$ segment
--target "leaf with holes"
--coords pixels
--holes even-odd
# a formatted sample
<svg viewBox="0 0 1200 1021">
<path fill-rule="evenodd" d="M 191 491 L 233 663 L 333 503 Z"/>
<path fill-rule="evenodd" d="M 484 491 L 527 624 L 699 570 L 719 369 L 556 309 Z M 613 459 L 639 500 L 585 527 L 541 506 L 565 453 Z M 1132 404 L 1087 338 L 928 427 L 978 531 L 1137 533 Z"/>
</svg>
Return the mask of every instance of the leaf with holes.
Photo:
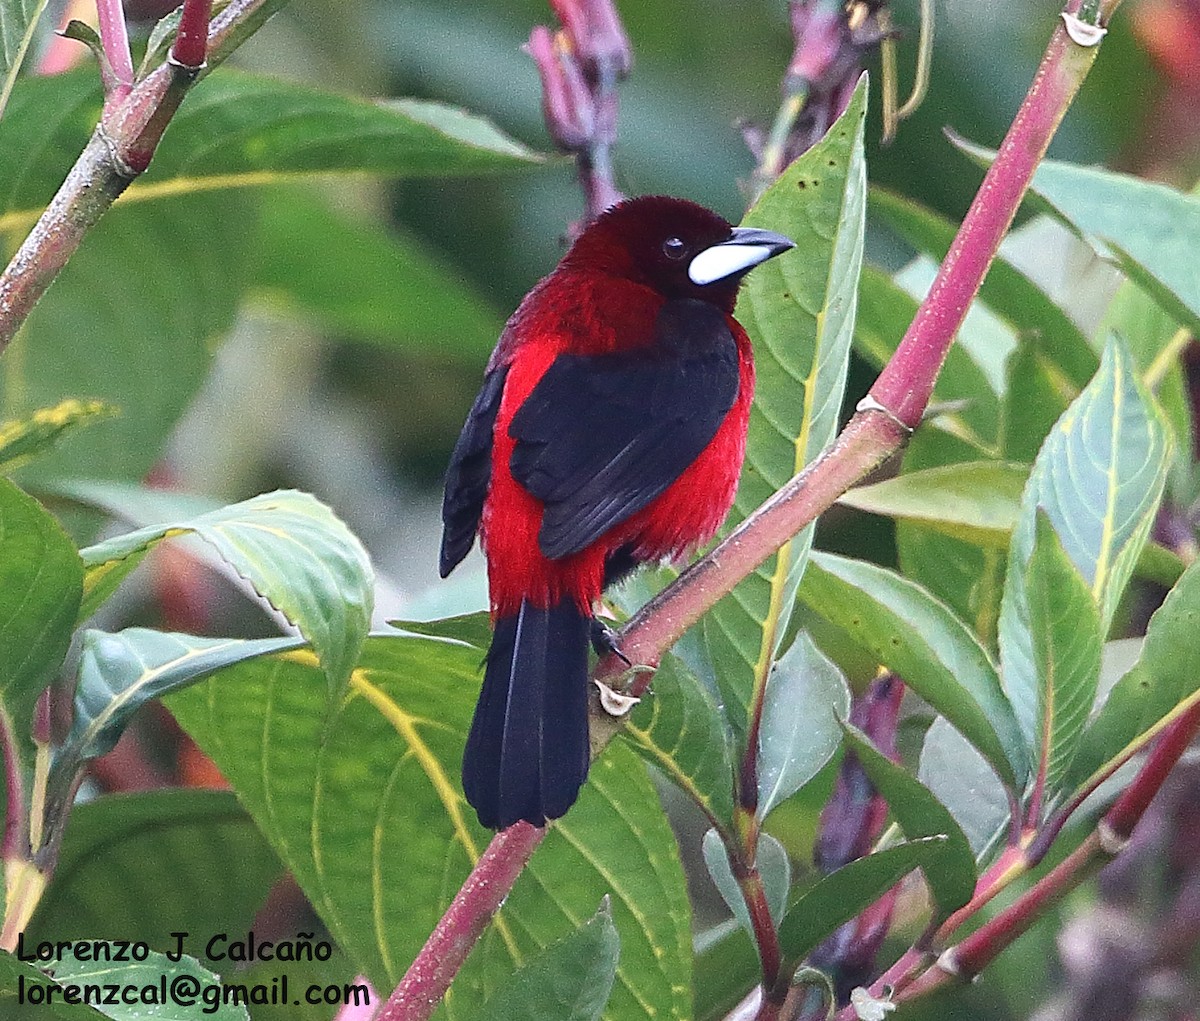
<svg viewBox="0 0 1200 1021">
<path fill-rule="evenodd" d="M 864 76 L 846 110 L 822 141 L 797 159 L 751 210 L 744 223 L 780 231 L 797 242 L 797 250 L 763 265 L 746 278 L 735 313 L 754 341 L 757 379 L 742 477 L 727 529 L 743 519 L 821 451 L 835 437 L 852 336 L 862 255 L 866 190 L 863 136 L 867 92 Z M 733 729 L 741 735 L 746 730 L 746 711 L 756 691 L 761 691 L 783 638 L 813 532 L 809 527 L 747 577 L 704 618 L 705 636 Z"/>
<path fill-rule="evenodd" d="M 223 772 L 355 966 L 379 988 L 394 987 L 485 846 L 490 834 L 478 826 L 461 793 L 459 762 L 479 687 L 480 654 L 474 646 L 433 638 L 391 635 L 369 637 L 344 697 L 329 705 L 320 668 L 307 651 L 247 661 L 169 698 L 168 706 Z M 446 1006 L 451 1019 L 470 1017 L 501 978 L 579 925 L 606 893 L 612 895 L 613 918 L 622 940 L 621 959 L 606 1016 L 689 1017 L 691 1010 L 690 912 L 675 842 L 641 761 L 618 741 L 594 764 L 578 803 L 550 829 L 492 926 L 456 981 Z"/>
<path fill-rule="evenodd" d="M 640 756 L 653 765 L 698 804 L 713 823 L 730 826 L 733 818 L 733 752 L 729 732 L 720 708 L 711 694 L 677 657 L 667 653 L 654 676 L 652 691 L 645 696 L 633 711 L 627 724 L 617 731 Z"/>
<path fill-rule="evenodd" d="M 999 625 L 999 641 L 1004 683 L 1030 748 L 1043 747 L 1039 729 L 1041 694 L 1026 575 L 1035 544 L 1037 512 L 1043 510 L 1071 563 L 1083 578 L 1099 611 L 1100 636 L 1104 637 L 1131 572 L 1146 543 L 1162 493 L 1169 461 L 1169 440 L 1161 415 L 1143 386 L 1123 345 L 1114 338 L 1107 346 L 1098 373 L 1054 427 L 1040 451 L 1023 496 L 1021 514 L 1012 536 Z"/>
<path fill-rule="evenodd" d="M 813 556 L 799 596 L 813 612 L 842 628 L 949 720 L 981 753 L 1011 788 L 1022 786 L 1029 755 L 991 658 L 959 618 L 920 587 L 889 570 L 867 562 L 821 553 Z"/>
<path fill-rule="evenodd" d="M 285 490 L 259 496 L 206 514 L 117 536 L 81 551 L 86 568 L 83 616 L 89 615 L 152 546 L 169 537 L 192 533 L 205 542 L 297 627 L 319 655 L 334 691 L 343 686 L 369 627 L 374 594 L 374 574 L 365 549 L 328 507 L 306 493 Z"/>
</svg>

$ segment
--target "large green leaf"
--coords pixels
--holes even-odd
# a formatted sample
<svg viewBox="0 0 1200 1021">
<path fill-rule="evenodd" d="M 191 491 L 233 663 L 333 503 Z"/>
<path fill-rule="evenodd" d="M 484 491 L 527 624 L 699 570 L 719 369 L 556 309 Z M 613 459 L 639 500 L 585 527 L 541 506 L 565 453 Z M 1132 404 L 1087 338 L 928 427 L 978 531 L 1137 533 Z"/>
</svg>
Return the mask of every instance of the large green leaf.
<svg viewBox="0 0 1200 1021">
<path fill-rule="evenodd" d="M 0 479 L 0 704 L 15 737 L 23 744 L 29 740 L 32 712 L 38 696 L 59 670 L 70 642 L 81 597 L 83 570 L 76 548 L 52 516 L 40 504 L 6 479 Z"/>
<path fill-rule="evenodd" d="M 505 981 L 476 1015 L 479 1021 L 594 1021 L 599 1018 L 611 992 L 619 957 L 620 939 L 613 924 L 610 905 L 606 899 L 594 917 L 540 954 Z"/>
<path fill-rule="evenodd" d="M 919 779 L 951 813 L 969 841 L 978 860 L 983 856 L 1009 818 L 1011 801 L 999 778 L 987 761 L 945 718 L 938 716 L 926 732 L 922 747 L 918 772 Z"/>
<path fill-rule="evenodd" d="M 714 820 L 725 826 L 732 826 L 734 781 L 733 754 L 729 733 L 720 708 L 711 694 L 677 657 L 667 653 L 654 676 L 653 687 L 631 714 L 627 723 L 618 732 L 640 755 L 659 769 L 675 784 L 692 798 Z"/>
<path fill-rule="evenodd" d="M 835 437 L 853 328 L 862 254 L 866 182 L 862 140 L 867 96 L 864 79 L 844 113 L 822 141 L 796 160 L 747 215 L 746 224 L 780 231 L 798 243 L 796 251 L 765 264 L 746 279 L 735 312 L 754 340 L 757 380 L 742 477 L 729 526 L 746 517 L 823 449 Z M 783 638 L 812 535 L 809 527 L 750 575 L 705 617 L 705 634 L 731 723 L 740 734 L 746 727 L 746 709 L 755 691 L 761 691 Z"/>
<path fill-rule="evenodd" d="M 284 872 L 278 859 L 231 792 L 175 789 L 104 797 L 74 806 L 53 877 L 26 935 L 30 941 L 92 938 L 139 940 L 158 950 L 175 949 L 172 932 L 187 931 L 184 951 L 198 957 L 204 953 L 206 941 L 214 934 L 247 932 L 271 886 Z"/>
<path fill-rule="evenodd" d="M 330 707 L 316 660 L 306 651 L 247 661 L 169 698 L 169 706 L 220 768 L 356 967 L 382 989 L 395 985 L 485 845 L 488 834 L 477 825 L 461 794 L 459 761 L 478 689 L 479 649 L 456 641 L 405 635 L 369 638 L 345 696 Z M 580 924 L 609 893 L 623 949 L 607 1017 L 690 1015 L 690 914 L 675 844 L 641 762 L 618 741 L 595 763 L 578 804 L 553 826 L 453 989 L 445 1009 L 454 1018 L 469 1016 L 503 977 Z"/>
<path fill-rule="evenodd" d="M 826 876 L 790 906 L 780 927 L 779 935 L 781 948 L 788 961 L 800 961 L 831 934 L 877 900 L 911 870 L 930 864 L 942 850 L 947 838 L 936 836 L 906 842 L 855 860 Z"/>
<path fill-rule="evenodd" d="M 841 627 L 955 725 L 1009 784 L 1023 783 L 1028 754 L 1011 707 L 1003 692 L 992 659 L 958 617 L 920 587 L 889 570 L 870 563 L 822 553 L 813 555 L 799 597 L 816 613 Z"/>
<path fill-rule="evenodd" d="M 326 505 L 305 493 L 284 489 L 198 516 L 119 535 L 81 551 L 86 569 L 84 615 L 90 614 L 151 547 L 168 537 L 192 533 L 210 546 L 301 632 L 317 653 L 335 690 L 344 685 L 369 628 L 374 596 L 374 573 L 364 547 Z"/>
<path fill-rule="evenodd" d="M 863 733 L 847 725 L 845 733 L 848 747 L 879 794 L 887 801 L 893 816 L 908 840 L 943 835 L 946 839 L 942 848 L 922 869 L 939 911 L 939 917 L 944 918 L 971 899 L 977 879 L 974 857 L 968 840 L 950 812 L 928 789 L 902 767 L 879 752 Z"/>
<path fill-rule="evenodd" d="M 1054 792 L 1073 759 L 1096 696 L 1102 641 L 1098 608 L 1085 581 L 1063 549 L 1056 532 L 1043 511 L 1037 511 L 1034 549 L 1026 566 L 1023 582 L 1026 592 L 1038 690 L 1038 776 L 1048 793 Z"/>
<path fill-rule="evenodd" d="M 1082 234 L 1103 255 L 1114 259 L 1124 270 L 1181 321 L 1200 331 L 1200 276 L 1195 255 L 1200 248 L 1200 195 L 1183 193 L 1165 185 L 1109 171 L 1051 160 L 1041 161 L 1030 188 Z M 968 146 L 969 151 L 977 155 L 983 151 Z"/>
<path fill-rule="evenodd" d="M 800 632 L 789 650 L 777 662 L 768 679 L 764 697 L 758 749 L 758 800 L 756 815 L 763 821 L 775 807 L 806 785 L 832 757 L 841 743 L 840 721 L 848 718 L 850 710 L 850 692 L 841 670 L 822 653 L 806 632 Z"/>
<path fill-rule="evenodd" d="M 311 193 L 298 189 L 281 189 L 265 195 L 251 294 L 257 301 L 295 314 L 308 315 L 336 334 L 395 347 L 482 362 L 503 325 L 501 318 L 470 290 L 460 275 L 434 258 L 417 239 L 354 220 L 334 210 Z"/>
<path fill-rule="evenodd" d="M 540 158 L 487 123 L 454 107 L 420 100 L 375 101 L 316 89 L 299 83 L 223 69 L 212 74 L 193 90 L 174 118 L 147 172 L 123 196 L 120 205 L 200 191 L 280 183 L 315 174 L 362 172 L 391 176 L 437 176 L 521 168 Z M 94 70 L 19 82 L 6 117 L 0 123 L 0 232 L 28 226 L 48 201 L 85 143 L 100 113 L 101 97 Z"/>
<path fill-rule="evenodd" d="M 1106 348 L 1098 374 L 1054 427 L 1042 448 L 1027 485 L 1020 516 L 1011 541 L 999 629 L 1004 684 L 1030 748 L 1042 748 L 1039 724 L 1040 689 L 1026 580 L 1027 566 L 1034 547 L 1037 512 L 1044 511 L 1070 560 L 1088 586 L 1099 613 L 1101 637 L 1106 632 L 1136 560 L 1145 546 L 1164 485 L 1169 453 L 1167 431 L 1122 344 L 1114 339 Z"/>
<path fill-rule="evenodd" d="M 1200 568 L 1200 564 L 1191 565 L 1150 620 L 1140 656 L 1135 666 L 1114 686 L 1100 712 L 1087 731 L 1072 770 L 1072 780 L 1080 785 L 1096 774 L 1103 773 L 1144 745 L 1146 741 L 1200 697 Z"/>
</svg>

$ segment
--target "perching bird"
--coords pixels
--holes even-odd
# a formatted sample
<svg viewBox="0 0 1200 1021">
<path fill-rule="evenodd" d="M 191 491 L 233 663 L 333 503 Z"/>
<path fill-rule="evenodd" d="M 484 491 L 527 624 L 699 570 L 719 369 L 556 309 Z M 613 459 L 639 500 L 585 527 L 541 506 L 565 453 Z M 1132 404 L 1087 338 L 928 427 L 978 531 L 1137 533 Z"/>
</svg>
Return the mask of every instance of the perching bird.
<svg viewBox="0 0 1200 1021">
<path fill-rule="evenodd" d="M 463 789 L 484 827 L 502 828 L 522 819 L 539 826 L 567 812 L 589 771 L 588 648 L 601 591 L 642 563 L 681 555 L 713 537 L 733 501 L 743 459 L 754 378 L 751 343 L 732 313 L 740 278 L 754 266 L 795 246 L 789 239 L 769 231 L 734 227 L 714 213 L 686 200 L 653 196 L 628 200 L 608 209 L 582 232 L 553 272 L 535 286 L 508 322 L 488 363 L 484 381 L 456 444 L 446 476 L 440 570 L 443 578 L 464 558 L 478 531 L 487 562 L 494 635 L 463 760 Z"/>
</svg>

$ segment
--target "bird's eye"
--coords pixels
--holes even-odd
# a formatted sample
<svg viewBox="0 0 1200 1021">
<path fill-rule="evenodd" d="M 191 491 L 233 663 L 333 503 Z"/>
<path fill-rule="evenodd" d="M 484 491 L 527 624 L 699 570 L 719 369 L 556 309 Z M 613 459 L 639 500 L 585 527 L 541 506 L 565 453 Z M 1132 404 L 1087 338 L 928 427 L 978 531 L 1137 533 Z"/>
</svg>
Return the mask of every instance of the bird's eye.
<svg viewBox="0 0 1200 1021">
<path fill-rule="evenodd" d="M 682 258 L 685 253 L 686 246 L 682 240 L 676 237 L 670 237 L 663 242 L 662 248 L 664 253 L 669 259 L 676 260 Z"/>
</svg>

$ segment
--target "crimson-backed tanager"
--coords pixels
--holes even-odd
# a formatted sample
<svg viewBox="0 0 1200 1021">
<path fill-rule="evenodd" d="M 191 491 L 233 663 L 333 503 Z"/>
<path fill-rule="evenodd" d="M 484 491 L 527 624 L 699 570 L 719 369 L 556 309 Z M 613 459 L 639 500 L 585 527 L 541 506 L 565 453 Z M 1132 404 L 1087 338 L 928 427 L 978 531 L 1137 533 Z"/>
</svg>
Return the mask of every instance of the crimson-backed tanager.
<svg viewBox="0 0 1200 1021">
<path fill-rule="evenodd" d="M 487 559 L 493 638 L 463 762 L 463 790 L 484 826 L 500 829 L 522 819 L 539 826 L 568 811 L 587 775 L 589 759 L 587 710 L 588 641 L 597 637 L 594 610 L 603 590 L 643 562 L 681 556 L 714 536 L 732 504 L 743 459 L 755 375 L 750 340 L 732 314 L 740 278 L 754 266 L 793 247 L 791 240 L 770 231 L 732 226 L 718 215 L 686 200 L 654 196 L 630 199 L 609 209 L 584 229 L 554 271 L 537 284 L 510 318 L 488 363 L 484 381 L 455 447 L 446 477 L 440 569 L 443 578 L 464 558 L 478 533 Z"/>
</svg>

